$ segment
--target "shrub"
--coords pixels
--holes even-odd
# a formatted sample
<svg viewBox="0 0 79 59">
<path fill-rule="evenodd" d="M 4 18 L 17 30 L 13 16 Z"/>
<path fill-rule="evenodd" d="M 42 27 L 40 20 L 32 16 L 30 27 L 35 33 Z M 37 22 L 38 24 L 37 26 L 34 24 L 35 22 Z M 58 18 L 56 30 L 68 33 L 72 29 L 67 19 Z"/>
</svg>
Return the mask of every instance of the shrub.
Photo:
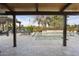
<svg viewBox="0 0 79 59">
<path fill-rule="evenodd" d="M 32 32 L 33 32 L 33 26 L 29 26 L 25 27 L 26 30 Z"/>
<path fill-rule="evenodd" d="M 34 28 L 33 26 L 33 31 L 36 32 L 42 32 L 42 27 L 36 26 Z"/>
</svg>

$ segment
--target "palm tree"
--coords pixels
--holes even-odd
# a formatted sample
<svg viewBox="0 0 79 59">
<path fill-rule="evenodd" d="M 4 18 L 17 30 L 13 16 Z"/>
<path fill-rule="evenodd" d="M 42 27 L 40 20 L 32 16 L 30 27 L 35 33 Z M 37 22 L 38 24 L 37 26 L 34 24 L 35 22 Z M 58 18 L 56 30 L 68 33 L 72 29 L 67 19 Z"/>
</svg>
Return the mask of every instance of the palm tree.
<svg viewBox="0 0 79 59">
<path fill-rule="evenodd" d="M 42 22 L 41 18 L 37 17 L 36 18 L 34 21 L 34 22 L 38 22 L 38 26 L 39 26 L 43 23 Z"/>
<path fill-rule="evenodd" d="M 51 28 L 53 25 L 53 29 L 61 29 L 63 26 L 63 17 L 61 16 L 56 15 L 52 16 L 50 24 Z"/>
<path fill-rule="evenodd" d="M 60 27 L 60 30 L 63 26 L 63 17 L 61 16 L 55 15 L 53 16 L 49 17 L 51 16 L 49 16 L 37 17 L 36 20 L 37 21 L 39 26 L 42 25 L 45 29 L 47 26 L 47 25 L 52 27 L 53 25 L 54 29 L 59 29 Z"/>
<path fill-rule="evenodd" d="M 50 17 L 46 17 L 46 22 L 48 26 L 50 26 L 50 22 L 52 22 L 52 19 Z"/>
<path fill-rule="evenodd" d="M 42 15 L 42 17 L 38 17 L 34 20 L 37 21 L 39 26 L 42 25 L 43 27 L 47 27 L 45 26 L 50 25 L 51 19 L 51 18 L 47 16 L 48 17 L 46 17 Z"/>
</svg>

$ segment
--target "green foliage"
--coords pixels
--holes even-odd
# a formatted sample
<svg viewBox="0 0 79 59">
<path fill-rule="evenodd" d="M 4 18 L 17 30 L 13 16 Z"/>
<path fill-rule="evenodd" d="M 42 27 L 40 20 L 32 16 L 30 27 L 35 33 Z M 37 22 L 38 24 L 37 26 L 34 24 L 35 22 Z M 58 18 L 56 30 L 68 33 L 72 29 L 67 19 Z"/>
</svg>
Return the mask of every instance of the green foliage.
<svg viewBox="0 0 79 59">
<path fill-rule="evenodd" d="M 43 28 L 39 26 L 34 26 L 33 28 L 33 32 L 42 32 Z"/>
<path fill-rule="evenodd" d="M 28 26 L 26 27 L 23 28 L 28 31 L 33 32 L 33 26 Z"/>
<path fill-rule="evenodd" d="M 36 18 L 36 22 L 37 21 L 39 26 L 42 25 L 43 29 L 46 29 L 48 27 L 51 29 L 56 29 L 54 30 L 61 29 L 62 31 L 63 27 L 63 16 L 56 15 L 53 15 L 49 16 L 45 16 Z M 53 28 L 50 28 L 51 27 Z"/>
<path fill-rule="evenodd" d="M 67 25 L 67 29 L 68 31 L 72 31 L 77 30 L 77 25 Z"/>
</svg>

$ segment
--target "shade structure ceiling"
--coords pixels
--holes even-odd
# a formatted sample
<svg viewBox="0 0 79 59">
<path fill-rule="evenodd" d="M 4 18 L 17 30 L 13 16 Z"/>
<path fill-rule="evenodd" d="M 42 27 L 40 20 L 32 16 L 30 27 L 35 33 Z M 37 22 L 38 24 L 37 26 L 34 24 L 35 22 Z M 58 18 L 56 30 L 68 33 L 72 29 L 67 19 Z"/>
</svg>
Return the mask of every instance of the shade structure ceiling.
<svg viewBox="0 0 79 59">
<path fill-rule="evenodd" d="M 54 11 L 55 12 L 58 12 L 65 7 L 66 4 L 68 3 L 39 3 L 36 5 L 36 3 L 6 3 L 8 7 L 8 8 L 5 5 L 0 4 L 0 10 L 3 10 L 3 11 L 11 11 L 8 9 L 9 7 L 11 10 L 13 10 L 13 11 L 36 11 L 36 6 L 37 6 L 38 9 L 38 11 Z M 79 3 L 71 3 L 69 6 L 67 6 L 67 8 L 64 10 L 64 12 L 74 12 L 75 11 L 75 12 L 79 12 Z M 38 5 L 38 6 L 37 6 Z"/>
</svg>

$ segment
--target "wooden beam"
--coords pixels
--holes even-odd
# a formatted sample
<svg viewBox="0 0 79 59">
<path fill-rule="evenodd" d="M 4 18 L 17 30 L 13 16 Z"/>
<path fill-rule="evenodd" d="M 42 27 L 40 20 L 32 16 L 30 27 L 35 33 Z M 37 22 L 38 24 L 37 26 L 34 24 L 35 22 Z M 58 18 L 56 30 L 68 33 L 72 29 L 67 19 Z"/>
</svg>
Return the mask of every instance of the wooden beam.
<svg viewBox="0 0 79 59">
<path fill-rule="evenodd" d="M 37 13 L 38 11 L 38 3 L 35 3 L 35 7 Z"/>
<path fill-rule="evenodd" d="M 69 7 L 72 3 L 68 3 L 66 4 L 61 8 L 60 12 L 62 12 Z"/>
<path fill-rule="evenodd" d="M 13 12 L 14 11 L 13 8 L 11 8 L 8 4 L 4 3 L 2 3 L 0 4 L 7 8 L 10 12 Z"/>
<path fill-rule="evenodd" d="M 17 11 L 11 12 L 7 11 L 6 13 L 0 13 L 0 15 L 13 15 L 11 14 L 19 15 L 65 15 L 63 14 L 68 15 L 79 15 L 79 12 L 56 12 L 52 11 L 54 12 L 48 11 L 37 11 L 39 12 L 33 11 Z"/>
<path fill-rule="evenodd" d="M 79 15 L 79 12 L 57 12 L 45 11 L 37 11 L 39 12 L 31 11 L 15 11 L 14 14 L 17 15 L 62 15 L 66 14 L 67 15 Z M 1 13 L 4 14 L 13 14 L 11 12 L 7 12 L 5 13 Z"/>
</svg>

